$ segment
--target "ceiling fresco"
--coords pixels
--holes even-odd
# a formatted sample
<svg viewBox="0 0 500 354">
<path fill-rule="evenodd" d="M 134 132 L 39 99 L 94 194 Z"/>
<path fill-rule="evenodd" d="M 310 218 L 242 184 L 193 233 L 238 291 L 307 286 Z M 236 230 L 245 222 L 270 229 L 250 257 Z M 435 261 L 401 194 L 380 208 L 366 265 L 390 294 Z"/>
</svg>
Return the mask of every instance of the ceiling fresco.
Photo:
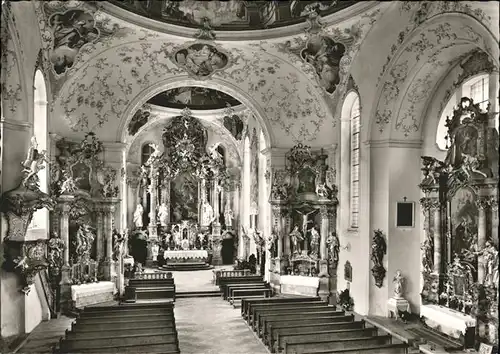
<svg viewBox="0 0 500 354">
<path fill-rule="evenodd" d="M 301 22 L 313 11 L 319 12 L 323 16 L 331 14 L 353 5 L 356 1 L 280 1 L 244 1 L 240 0 L 218 1 L 204 1 L 186 0 L 182 1 L 164 0 L 141 1 L 127 0 L 112 0 L 110 3 L 143 16 L 168 23 L 192 27 L 198 27 L 207 19 L 215 29 L 224 30 L 246 30 L 279 27 Z"/>
<path fill-rule="evenodd" d="M 176 88 L 162 92 L 150 99 L 148 103 L 165 107 L 175 108 L 179 108 L 181 109 L 187 107 L 193 110 L 205 110 L 222 109 L 227 107 L 227 105 L 236 106 L 242 104 L 238 100 L 223 92 L 205 87 L 194 87 L 182 87 Z"/>
</svg>

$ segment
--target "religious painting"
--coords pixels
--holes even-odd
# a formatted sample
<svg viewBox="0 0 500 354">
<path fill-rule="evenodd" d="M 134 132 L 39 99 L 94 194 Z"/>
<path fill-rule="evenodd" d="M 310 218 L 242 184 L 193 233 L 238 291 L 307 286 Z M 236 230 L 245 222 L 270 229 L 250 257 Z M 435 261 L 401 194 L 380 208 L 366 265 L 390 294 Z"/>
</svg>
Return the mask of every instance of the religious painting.
<svg viewBox="0 0 500 354">
<path fill-rule="evenodd" d="M 211 44 L 201 43 L 195 43 L 186 48 L 181 49 L 176 52 L 173 59 L 175 63 L 186 70 L 191 74 L 199 78 L 204 78 L 210 76 L 216 71 L 221 70 L 227 66 L 229 60 L 227 55 Z"/>
<path fill-rule="evenodd" d="M 171 196 L 170 203 L 171 221 L 175 223 L 179 223 L 184 220 L 191 220 L 198 221 L 198 181 L 196 177 L 189 172 L 181 172 L 171 181 Z"/>
<path fill-rule="evenodd" d="M 308 167 L 305 167 L 299 171 L 298 174 L 298 186 L 297 193 L 315 193 L 315 186 L 316 172 L 312 169 Z"/>
<path fill-rule="evenodd" d="M 76 188 L 80 190 L 84 190 L 90 192 L 91 190 L 90 176 L 91 170 L 89 166 L 82 162 L 78 162 L 71 167 L 72 171 L 72 176 L 77 176 L 74 179 L 75 184 Z"/>
<path fill-rule="evenodd" d="M 461 255 L 472 249 L 473 245 L 477 245 L 478 215 L 478 209 L 475 203 L 475 194 L 470 188 L 461 188 L 456 192 L 451 201 L 451 223 L 452 245 L 452 253 Z"/>
<path fill-rule="evenodd" d="M 161 106 L 181 109 L 187 107 L 194 110 L 204 110 L 221 109 L 230 106 L 237 106 L 242 104 L 239 101 L 224 92 L 204 87 L 194 87 L 188 86 L 171 89 L 160 93 L 149 100 L 148 103 Z"/>
<path fill-rule="evenodd" d="M 344 279 L 349 282 L 352 282 L 352 266 L 350 262 L 348 261 L 346 261 L 344 267 Z"/>
<path fill-rule="evenodd" d="M 329 94 L 332 94 L 335 90 L 340 81 L 339 69 L 341 59 L 345 53 L 346 49 L 344 45 L 335 41 L 327 36 L 317 35 L 309 39 L 305 48 L 301 52 L 301 56 L 304 61 L 310 64 L 314 67 L 315 71 L 318 76 L 320 84 Z"/>
<path fill-rule="evenodd" d="M 151 114 L 149 111 L 138 109 L 132 118 L 128 125 L 128 134 L 132 136 L 136 134 L 141 127 L 145 125 L 148 121 Z"/>
<path fill-rule="evenodd" d="M 91 14 L 82 10 L 69 10 L 63 13 L 55 13 L 49 17 L 49 24 L 52 30 L 53 36 L 53 44 L 52 51 L 50 55 L 50 60 L 56 73 L 61 74 L 65 73 L 67 69 L 72 67 L 77 56 L 81 48 L 86 44 L 96 41 L 99 37 L 99 31 L 95 26 L 95 20 Z"/>
</svg>

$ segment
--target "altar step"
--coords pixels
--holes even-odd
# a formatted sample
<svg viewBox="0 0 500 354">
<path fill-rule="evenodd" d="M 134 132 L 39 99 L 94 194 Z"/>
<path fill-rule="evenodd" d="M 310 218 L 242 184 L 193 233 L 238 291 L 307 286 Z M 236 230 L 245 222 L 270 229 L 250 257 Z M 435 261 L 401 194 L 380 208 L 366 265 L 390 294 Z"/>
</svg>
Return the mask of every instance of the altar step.
<svg viewBox="0 0 500 354">
<path fill-rule="evenodd" d="M 192 298 L 213 297 L 220 297 L 220 291 L 216 290 L 212 291 L 192 291 L 180 292 L 176 292 L 176 298 Z"/>
<path fill-rule="evenodd" d="M 198 262 L 187 262 L 185 263 L 173 263 L 165 265 L 159 268 L 160 270 L 171 271 L 188 271 L 207 270 L 215 268 L 213 266 L 206 263 Z"/>
</svg>

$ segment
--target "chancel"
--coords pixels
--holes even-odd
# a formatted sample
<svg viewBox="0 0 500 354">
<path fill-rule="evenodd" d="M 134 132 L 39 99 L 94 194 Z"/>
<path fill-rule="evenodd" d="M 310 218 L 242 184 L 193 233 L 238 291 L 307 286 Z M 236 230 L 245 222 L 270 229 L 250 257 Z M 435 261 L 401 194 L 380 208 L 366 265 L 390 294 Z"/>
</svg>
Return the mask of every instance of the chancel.
<svg viewBox="0 0 500 354">
<path fill-rule="evenodd" d="M 499 103 L 499 2 L 490 1 L 169 1 L 3 1 L 1 14 L 0 227 L 2 266 L 0 272 L 0 353 L 268 353 L 291 354 L 322 353 L 496 353 L 498 349 L 499 243 L 498 237 Z"/>
</svg>

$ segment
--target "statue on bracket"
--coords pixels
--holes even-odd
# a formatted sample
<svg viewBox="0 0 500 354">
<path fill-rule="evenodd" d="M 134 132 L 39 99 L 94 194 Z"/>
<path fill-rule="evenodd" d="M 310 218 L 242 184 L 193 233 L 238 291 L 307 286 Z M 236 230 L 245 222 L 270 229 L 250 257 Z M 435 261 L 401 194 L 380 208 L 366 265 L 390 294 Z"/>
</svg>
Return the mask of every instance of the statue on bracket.
<svg viewBox="0 0 500 354">
<path fill-rule="evenodd" d="M 49 265 L 49 270 L 52 276 L 56 276 L 60 274 L 61 267 L 63 266 L 63 257 L 65 246 L 64 241 L 62 240 L 57 232 L 53 232 L 51 237 L 48 242 L 48 257 L 47 257 Z"/>
<path fill-rule="evenodd" d="M 372 252 L 371 254 L 371 258 L 374 264 L 372 268 L 372 273 L 375 279 L 375 285 L 380 288 L 383 284 L 383 280 L 385 277 L 386 271 L 383 265 L 383 258 L 387 251 L 387 245 L 382 231 L 379 229 L 374 231 L 374 235 L 371 248 Z"/>
<path fill-rule="evenodd" d="M 397 270 L 395 275 L 393 279 L 394 289 L 394 298 L 397 299 L 404 299 L 403 295 L 404 293 L 403 288 L 405 280 L 405 279 L 402 275 L 400 270 Z"/>
<path fill-rule="evenodd" d="M 169 211 L 167 206 L 165 202 L 163 202 L 160 206 L 158 210 L 158 218 L 161 226 L 163 227 L 167 227 L 168 225 L 168 221 Z"/>
<path fill-rule="evenodd" d="M 144 210 L 143 206 L 139 203 L 138 203 L 135 211 L 133 217 L 133 221 L 136 228 L 140 228 L 139 229 L 143 227 L 143 214 Z"/>
</svg>

